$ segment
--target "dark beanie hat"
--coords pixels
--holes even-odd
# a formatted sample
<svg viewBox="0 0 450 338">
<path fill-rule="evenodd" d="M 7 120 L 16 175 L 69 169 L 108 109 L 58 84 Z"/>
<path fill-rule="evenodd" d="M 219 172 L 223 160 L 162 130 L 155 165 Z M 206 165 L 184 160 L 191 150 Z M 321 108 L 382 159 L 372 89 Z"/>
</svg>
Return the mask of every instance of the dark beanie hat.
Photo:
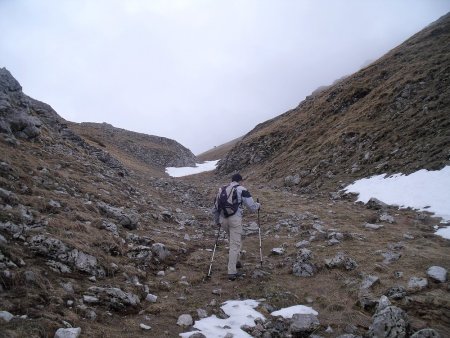
<svg viewBox="0 0 450 338">
<path fill-rule="evenodd" d="M 242 177 L 238 172 L 236 175 L 235 173 L 232 177 L 232 181 L 234 182 L 238 182 L 242 181 Z"/>
</svg>

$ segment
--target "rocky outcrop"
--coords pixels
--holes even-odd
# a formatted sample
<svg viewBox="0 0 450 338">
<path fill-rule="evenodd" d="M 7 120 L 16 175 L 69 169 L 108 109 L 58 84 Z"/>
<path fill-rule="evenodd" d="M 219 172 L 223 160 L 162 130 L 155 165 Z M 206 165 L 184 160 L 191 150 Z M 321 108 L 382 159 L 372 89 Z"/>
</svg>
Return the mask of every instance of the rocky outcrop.
<svg viewBox="0 0 450 338">
<path fill-rule="evenodd" d="M 132 156 L 144 164 L 161 169 L 168 167 L 175 167 L 194 166 L 197 160 L 192 152 L 174 140 L 163 137 L 148 135 L 117 128 L 109 124 L 105 123 L 100 124 L 96 123 L 85 123 L 77 124 L 71 123 L 70 127 L 91 143 L 112 149 L 127 156 Z"/>
</svg>

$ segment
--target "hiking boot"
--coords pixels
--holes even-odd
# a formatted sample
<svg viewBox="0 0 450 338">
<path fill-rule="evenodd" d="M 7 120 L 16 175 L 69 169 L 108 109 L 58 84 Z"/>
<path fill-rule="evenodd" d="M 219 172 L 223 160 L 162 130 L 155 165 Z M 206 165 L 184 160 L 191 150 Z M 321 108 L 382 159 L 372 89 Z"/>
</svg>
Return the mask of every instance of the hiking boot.
<svg viewBox="0 0 450 338">
<path fill-rule="evenodd" d="M 242 268 L 242 264 L 239 260 L 236 264 L 236 268 L 238 269 Z"/>
<path fill-rule="evenodd" d="M 229 281 L 233 281 L 240 277 L 242 277 L 245 275 L 243 274 L 238 272 L 235 274 L 228 274 L 228 279 Z"/>
</svg>

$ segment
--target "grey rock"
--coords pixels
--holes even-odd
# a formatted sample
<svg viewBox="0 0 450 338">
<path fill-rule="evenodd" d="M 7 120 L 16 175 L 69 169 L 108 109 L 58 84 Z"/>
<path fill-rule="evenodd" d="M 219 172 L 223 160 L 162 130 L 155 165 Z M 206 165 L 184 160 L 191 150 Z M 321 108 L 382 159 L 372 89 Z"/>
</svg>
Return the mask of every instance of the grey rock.
<svg viewBox="0 0 450 338">
<path fill-rule="evenodd" d="M 118 234 L 118 232 L 117 225 L 111 222 L 105 221 L 103 221 L 101 227 L 101 228 L 106 230 L 114 234 Z"/>
<path fill-rule="evenodd" d="M 381 296 L 379 300 L 377 305 L 376 312 L 380 312 L 381 311 L 389 306 L 391 306 L 391 303 L 387 297 L 383 295 L 384 296 Z"/>
<path fill-rule="evenodd" d="M 318 320 L 317 316 L 316 316 L 312 314 L 294 314 L 292 318 L 292 321 L 289 329 L 292 334 L 297 335 L 310 333 L 319 328 L 320 324 L 319 320 Z"/>
<path fill-rule="evenodd" d="M 104 202 L 101 201 L 96 203 L 100 211 L 107 216 L 117 220 L 119 224 L 128 229 L 133 230 L 137 229 L 139 221 L 139 215 L 133 211 L 126 212 L 121 208 L 111 206 Z"/>
<path fill-rule="evenodd" d="M 446 269 L 442 267 L 438 266 L 431 266 L 427 271 L 427 275 L 432 279 L 435 281 L 442 283 L 446 282 L 448 273 Z"/>
<path fill-rule="evenodd" d="M 353 259 L 349 257 L 345 256 L 345 254 L 341 252 L 340 252 L 336 254 L 336 256 L 330 259 L 325 259 L 325 265 L 329 268 L 338 268 L 343 267 L 347 270 L 352 270 L 358 267 L 358 266 L 357 262 Z"/>
<path fill-rule="evenodd" d="M 72 271 L 70 267 L 65 264 L 52 260 L 50 260 L 46 262 L 46 263 L 52 271 L 59 273 L 71 273 Z"/>
<path fill-rule="evenodd" d="M 80 336 L 81 332 L 81 328 L 77 327 L 79 328 L 61 328 L 56 331 L 54 338 L 77 338 Z"/>
<path fill-rule="evenodd" d="M 257 223 L 255 222 L 251 222 L 248 224 L 243 225 L 243 231 L 244 235 L 255 234 L 259 233 L 259 227 Z"/>
<path fill-rule="evenodd" d="M 153 255 L 153 253 L 151 247 L 146 246 L 142 245 L 138 245 L 140 246 L 133 247 L 127 252 L 127 256 L 132 259 L 141 260 L 146 260 L 150 259 Z"/>
<path fill-rule="evenodd" d="M 331 246 L 335 245 L 340 244 L 340 241 L 335 238 L 330 239 L 327 243 L 327 245 Z"/>
<path fill-rule="evenodd" d="M 199 332 L 196 332 L 189 336 L 189 338 L 208 338 L 205 335 Z"/>
<path fill-rule="evenodd" d="M 252 279 L 260 279 L 266 277 L 270 275 L 271 274 L 267 272 L 259 269 L 255 269 L 251 275 Z"/>
<path fill-rule="evenodd" d="M 0 233 L 0 245 L 4 245 L 8 243 L 7 239 L 2 235 Z"/>
<path fill-rule="evenodd" d="M 387 204 L 375 198 L 370 198 L 366 205 L 368 207 L 366 208 L 378 210 L 381 209 L 385 209 L 389 206 Z"/>
<path fill-rule="evenodd" d="M 401 258 L 401 254 L 397 252 L 389 251 L 385 252 L 383 252 L 382 255 L 384 258 L 383 263 L 385 264 L 389 264 L 399 260 Z"/>
<path fill-rule="evenodd" d="M 302 241 L 296 243 L 295 246 L 297 248 L 302 248 L 310 245 L 310 242 L 306 240 L 302 240 Z"/>
<path fill-rule="evenodd" d="M 364 228 L 373 230 L 377 230 L 382 228 L 385 226 L 381 224 L 377 224 L 365 223 L 364 226 Z"/>
<path fill-rule="evenodd" d="M 5 222 L 7 223 L 0 222 L 0 230 L 4 230 L 4 231 L 9 233 L 12 235 L 22 234 L 24 228 L 23 226 L 19 226 L 9 221 Z"/>
<path fill-rule="evenodd" d="M 2 199 L 5 204 L 9 204 L 13 206 L 18 204 L 18 200 L 17 195 L 10 191 L 0 188 L 0 199 Z"/>
<path fill-rule="evenodd" d="M 276 247 L 278 248 L 272 248 L 271 253 L 271 254 L 276 255 L 283 255 L 285 253 L 285 249 L 280 247 Z"/>
<path fill-rule="evenodd" d="M 408 233 L 404 233 L 406 234 L 403 234 L 403 238 L 408 240 L 412 240 L 416 238 L 412 235 Z"/>
<path fill-rule="evenodd" d="M 112 287 L 106 288 L 93 286 L 88 289 L 88 291 L 94 294 L 99 298 L 101 303 L 104 303 L 112 308 L 116 310 L 120 310 L 124 308 L 129 306 L 134 307 L 141 303 L 138 296 L 134 294 L 129 292 L 125 292 L 121 289 Z"/>
<path fill-rule="evenodd" d="M 384 338 L 403 338 L 408 336 L 409 324 L 409 320 L 407 314 L 401 309 L 397 307 L 393 306 L 387 306 L 380 311 L 375 313 L 373 317 L 372 325 L 370 326 L 368 334 L 369 337 Z"/>
<path fill-rule="evenodd" d="M 59 240 L 54 238 L 48 237 L 44 235 L 36 235 L 31 238 L 30 243 L 30 249 L 38 254 L 47 256 L 52 258 L 56 258 L 69 252 L 69 247 Z"/>
<path fill-rule="evenodd" d="M 363 289 L 367 289 L 371 288 L 374 284 L 379 283 L 379 277 L 372 275 L 365 275 L 361 284 L 361 288 Z"/>
<path fill-rule="evenodd" d="M 300 178 L 298 174 L 294 175 L 289 175 L 284 178 L 284 185 L 288 187 L 295 186 L 293 185 L 298 185 L 300 182 Z"/>
<path fill-rule="evenodd" d="M 91 304 L 95 304 L 99 302 L 99 299 L 96 297 L 95 297 L 88 295 L 83 295 L 83 302 L 86 303 Z"/>
<path fill-rule="evenodd" d="M 311 264 L 303 262 L 297 262 L 293 264 L 292 272 L 295 276 L 302 277 L 310 277 L 314 275 L 316 270 L 316 268 Z"/>
<path fill-rule="evenodd" d="M 146 300 L 147 301 L 153 303 L 155 303 L 156 302 L 158 297 L 155 295 L 149 293 L 148 295 L 147 293 Z"/>
<path fill-rule="evenodd" d="M 14 318 L 14 315 L 7 311 L 0 311 L 0 319 L 4 321 L 8 322 Z"/>
<path fill-rule="evenodd" d="M 297 260 L 303 262 L 310 261 L 312 258 L 313 257 L 312 252 L 311 250 L 304 248 L 303 248 L 299 250 L 297 254 Z"/>
<path fill-rule="evenodd" d="M 193 320 L 191 315 L 189 314 L 183 314 L 181 315 L 180 315 L 177 321 L 177 325 L 185 327 L 189 327 L 189 326 L 193 325 Z"/>
<path fill-rule="evenodd" d="M 358 293 L 358 300 L 357 302 L 359 306 L 363 309 L 368 311 L 372 311 L 378 304 L 378 300 L 370 293 L 368 289 L 360 289 Z"/>
<path fill-rule="evenodd" d="M 170 252 L 163 243 L 156 243 L 152 245 L 151 249 L 152 251 L 160 261 L 164 261 L 170 254 Z"/>
<path fill-rule="evenodd" d="M 85 272 L 93 275 L 98 277 L 98 276 L 102 277 L 106 275 L 106 274 L 103 268 L 99 266 L 96 257 L 85 253 L 74 248 L 68 255 L 68 261 L 73 263 L 79 271 Z"/>
<path fill-rule="evenodd" d="M 146 330 L 151 330 L 151 326 L 141 323 L 140 325 L 139 325 L 141 329 Z"/>
<path fill-rule="evenodd" d="M 70 282 L 64 283 L 66 282 L 62 282 L 61 284 L 60 282 L 61 287 L 65 290 L 65 292 L 69 294 L 73 294 L 74 292 L 73 284 Z"/>
<path fill-rule="evenodd" d="M 208 314 L 206 310 L 202 309 L 197 309 L 197 314 L 200 319 L 205 318 L 209 317 L 208 316 Z"/>
<path fill-rule="evenodd" d="M 379 219 L 381 222 L 394 223 L 395 221 L 394 217 L 386 213 L 382 213 L 379 217 Z"/>
<path fill-rule="evenodd" d="M 438 332 L 430 328 L 426 328 L 416 332 L 409 337 L 411 338 L 440 338 L 441 336 Z"/>
<path fill-rule="evenodd" d="M 428 287 L 428 281 L 426 278 L 418 277 L 411 277 L 409 281 L 408 282 L 407 287 L 408 291 L 413 292 L 420 291 Z"/>
<path fill-rule="evenodd" d="M 401 286 L 395 286 L 391 288 L 386 292 L 386 296 L 391 299 L 397 300 L 402 299 L 406 296 L 407 293 L 405 288 Z"/>
</svg>

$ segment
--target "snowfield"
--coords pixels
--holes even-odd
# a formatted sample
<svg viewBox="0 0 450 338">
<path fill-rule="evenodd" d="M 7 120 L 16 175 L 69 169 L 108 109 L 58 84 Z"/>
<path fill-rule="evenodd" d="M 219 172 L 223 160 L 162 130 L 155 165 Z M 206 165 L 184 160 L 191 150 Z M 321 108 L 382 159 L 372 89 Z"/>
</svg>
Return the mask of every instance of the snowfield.
<svg viewBox="0 0 450 338">
<path fill-rule="evenodd" d="M 395 205 L 401 208 L 405 208 L 410 207 L 422 211 L 426 211 L 434 213 L 437 217 L 441 217 L 444 222 L 450 222 L 450 166 L 446 166 L 441 171 L 433 171 L 421 170 L 409 175 L 397 174 L 391 176 L 381 175 L 371 177 L 359 180 L 343 189 L 345 191 L 359 194 L 358 201 L 366 203 L 373 197 L 378 199 L 389 205 Z M 435 233 L 450 240 L 450 227 L 446 227 L 439 230 Z"/>
</svg>

